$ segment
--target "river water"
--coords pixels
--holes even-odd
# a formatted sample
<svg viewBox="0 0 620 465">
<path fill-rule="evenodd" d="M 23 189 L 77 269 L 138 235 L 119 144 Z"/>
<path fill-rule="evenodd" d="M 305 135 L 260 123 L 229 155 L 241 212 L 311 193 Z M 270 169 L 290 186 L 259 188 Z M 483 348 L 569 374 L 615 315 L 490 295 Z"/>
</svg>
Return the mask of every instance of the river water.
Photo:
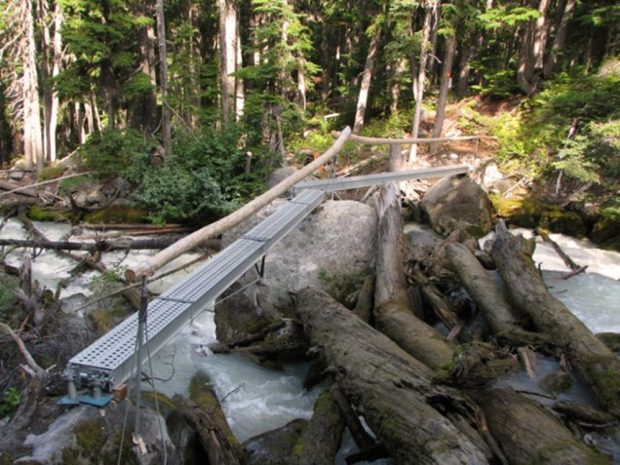
<svg viewBox="0 0 620 465">
<path fill-rule="evenodd" d="M 152 358 L 156 388 L 170 396 L 177 394 L 187 395 L 191 378 L 199 371 L 205 372 L 211 379 L 233 430 L 241 441 L 283 425 L 295 418 L 310 418 L 319 387 L 306 392 L 302 385 L 306 364 L 286 364 L 277 369 L 258 366 L 245 357 L 232 354 L 212 354 L 207 346 L 216 339 L 212 312 L 204 312 Z M 587 242 L 559 235 L 551 235 L 579 265 L 588 265 L 588 271 L 564 281 L 561 277 L 568 270 L 549 244 L 538 242 L 534 257 L 535 262 L 541 263 L 545 279 L 552 293 L 566 304 L 593 332 L 610 331 L 620 333 L 620 314 L 618 304 L 620 298 L 620 254 L 597 249 Z M 54 290 L 62 282 L 61 299 L 80 293 L 87 296 L 93 293 L 92 286 L 97 279 L 94 272 L 72 277 L 70 273 L 77 263 L 57 256 L 54 252 L 43 251 L 33 259 L 33 275 L 40 284 Z M 103 261 L 108 267 L 119 272 L 144 260 L 152 251 L 133 251 L 128 254 L 117 252 L 105 254 Z M 63 224 L 35 223 L 50 240 L 66 240 L 77 234 L 86 234 Z M 9 219 L 0 232 L 0 238 L 25 238 L 25 232 L 17 220 Z M 189 272 L 182 271 L 150 286 L 152 292 L 159 293 Z M 9 253 L 5 259 L 9 264 L 18 265 L 29 250 L 17 250 Z M 337 464 L 345 464 L 344 459 L 354 446 L 349 437 L 339 454 Z M 188 254 L 167 265 L 166 270 L 193 259 L 195 255 Z M 531 381 L 521 378 L 510 381 L 517 386 L 521 381 L 527 390 L 532 388 Z M 542 373 L 553 369 L 546 360 L 539 362 Z M 389 462 L 376 460 L 375 464 Z M 528 236 L 530 231 L 520 230 Z"/>
</svg>

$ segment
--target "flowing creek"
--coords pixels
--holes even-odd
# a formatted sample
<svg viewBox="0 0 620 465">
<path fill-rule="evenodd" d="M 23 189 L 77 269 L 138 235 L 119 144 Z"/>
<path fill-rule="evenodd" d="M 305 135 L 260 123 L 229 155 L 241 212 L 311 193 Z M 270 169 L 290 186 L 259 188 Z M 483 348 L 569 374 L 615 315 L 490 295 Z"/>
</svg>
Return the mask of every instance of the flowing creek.
<svg viewBox="0 0 620 465">
<path fill-rule="evenodd" d="M 241 441 L 281 426 L 295 418 L 310 418 L 314 402 L 319 392 L 319 387 L 305 392 L 302 383 L 307 364 L 285 364 L 280 369 L 258 366 L 245 357 L 232 354 L 212 354 L 207 346 L 215 340 L 215 326 L 212 313 L 204 312 L 152 358 L 156 388 L 167 395 L 188 394 L 190 380 L 196 372 L 203 371 L 211 378 L 232 428 Z M 620 254 L 597 249 L 587 242 L 564 236 L 552 234 L 553 238 L 576 263 L 589 266 L 586 272 L 564 281 L 560 276 L 569 271 L 550 245 L 538 242 L 534 256 L 535 263 L 541 263 L 545 279 L 552 293 L 561 300 L 594 332 L 620 332 L 620 314 L 618 306 L 620 299 Z M 73 278 L 69 272 L 77 263 L 58 256 L 53 251 L 42 251 L 33 260 L 32 268 L 35 279 L 43 286 L 53 290 L 63 281 L 60 297 L 67 300 L 65 311 L 76 308 L 75 295 L 81 293 L 84 297 L 76 300 L 78 307 L 92 292 L 92 283 L 97 281 L 97 273 L 91 272 Z M 153 251 L 133 251 L 128 254 L 120 252 L 105 253 L 103 261 L 109 268 L 119 271 L 141 262 Z M 51 240 L 67 240 L 73 233 L 71 226 L 62 224 L 34 223 Z M 541 389 L 524 374 L 515 374 L 498 382 L 524 390 L 535 391 Z M 17 220 L 9 219 L 0 232 L 0 238 L 24 238 L 25 232 Z M 157 294 L 188 273 L 184 270 L 152 284 L 150 290 Z M 537 365 L 537 379 L 556 369 L 557 362 L 541 358 Z M 576 383 L 562 398 L 578 398 L 586 401 L 589 397 L 584 388 Z M 336 464 L 345 464 L 344 458 L 356 447 L 347 434 Z M 32 254 L 31 250 L 22 249 L 9 252 L 6 263 L 18 265 L 25 253 Z M 169 263 L 163 271 L 174 268 L 196 257 L 190 254 Z M 528 230 L 518 230 L 523 234 L 532 235 Z M 372 463 L 378 464 L 390 462 L 381 460 Z M 620 455 L 614 457 L 617 464 Z"/>
</svg>

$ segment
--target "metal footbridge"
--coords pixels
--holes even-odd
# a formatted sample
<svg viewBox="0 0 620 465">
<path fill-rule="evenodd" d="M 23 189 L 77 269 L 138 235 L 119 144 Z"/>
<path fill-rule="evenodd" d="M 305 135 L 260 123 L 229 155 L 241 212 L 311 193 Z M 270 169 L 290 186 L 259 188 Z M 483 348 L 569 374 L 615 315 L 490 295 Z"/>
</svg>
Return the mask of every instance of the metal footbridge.
<svg viewBox="0 0 620 465">
<path fill-rule="evenodd" d="M 293 190 L 294 196 L 272 214 L 179 283 L 148 303 L 148 331 L 143 334 L 142 343 L 146 350 L 142 353 L 154 354 L 198 315 L 214 305 L 216 299 L 253 266 L 258 265 L 272 247 L 310 214 L 323 200 L 326 192 L 370 186 L 389 182 L 468 173 L 468 166 L 459 166 L 376 174 L 363 176 L 304 182 L 297 184 Z M 100 406 L 104 405 L 111 399 L 109 393 L 127 380 L 147 359 L 137 355 L 139 318 L 139 312 L 136 312 L 95 342 L 71 358 L 65 371 L 69 392 L 62 402 L 70 404 L 82 402 Z M 78 395 L 78 390 L 90 388 L 89 394 Z"/>
</svg>

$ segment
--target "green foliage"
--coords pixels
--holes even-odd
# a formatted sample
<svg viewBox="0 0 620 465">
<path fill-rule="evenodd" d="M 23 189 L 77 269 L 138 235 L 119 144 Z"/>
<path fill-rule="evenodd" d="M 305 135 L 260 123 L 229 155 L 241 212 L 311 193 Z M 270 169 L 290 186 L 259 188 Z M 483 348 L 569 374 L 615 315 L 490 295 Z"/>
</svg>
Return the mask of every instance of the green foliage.
<svg viewBox="0 0 620 465">
<path fill-rule="evenodd" d="M 124 273 L 126 271 L 126 267 L 117 266 L 109 268 L 104 272 L 97 275 L 92 278 L 90 283 L 90 287 L 96 294 L 109 292 L 112 289 L 118 288 L 122 282 Z"/>
<path fill-rule="evenodd" d="M 319 279 L 326 288 L 326 292 L 336 300 L 350 309 L 354 308 L 357 298 L 358 292 L 368 274 L 366 272 L 344 273 L 331 273 L 323 269 L 319 273 Z"/>
<path fill-rule="evenodd" d="M 139 183 L 149 162 L 149 154 L 153 148 L 153 142 L 146 140 L 138 132 L 131 130 L 105 130 L 101 132 L 92 133 L 87 142 L 80 147 L 79 152 L 86 168 L 95 171 L 97 176 L 101 178 L 108 178 L 120 175 L 129 181 L 135 184 Z"/>
<path fill-rule="evenodd" d="M 38 181 L 40 182 L 49 180 L 57 178 L 62 176 L 66 169 L 63 165 L 57 164 L 59 165 L 44 167 L 42 171 L 38 175 Z"/>
<path fill-rule="evenodd" d="M 270 160 L 268 154 L 257 150 L 252 153 L 252 172 L 248 176 L 244 172 L 246 161 L 246 149 L 243 144 L 241 129 L 235 125 L 217 130 L 208 128 L 193 134 L 179 133 L 173 142 L 172 153 L 166 158 L 162 166 L 151 167 L 145 172 L 143 181 L 134 196 L 139 205 L 147 210 L 151 219 L 156 222 L 183 221 L 202 221 L 224 215 L 264 189 L 263 179 Z"/>
<path fill-rule="evenodd" d="M 21 401 L 21 394 L 19 390 L 15 387 L 11 386 L 3 392 L 0 398 L 0 418 L 11 417 L 17 410 Z"/>
</svg>

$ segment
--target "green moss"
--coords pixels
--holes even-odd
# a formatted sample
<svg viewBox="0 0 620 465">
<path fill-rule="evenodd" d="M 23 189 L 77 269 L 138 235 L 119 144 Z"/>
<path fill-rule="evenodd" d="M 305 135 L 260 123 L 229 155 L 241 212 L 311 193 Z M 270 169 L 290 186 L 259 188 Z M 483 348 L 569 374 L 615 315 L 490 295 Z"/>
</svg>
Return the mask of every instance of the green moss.
<svg viewBox="0 0 620 465">
<path fill-rule="evenodd" d="M 113 327 L 115 326 L 115 319 L 111 312 L 104 308 L 98 308 L 88 313 L 87 317 L 89 321 L 92 325 L 97 335 L 101 335 L 106 333 Z"/>
<path fill-rule="evenodd" d="M 62 176 L 66 170 L 65 166 L 59 165 L 45 167 L 39 172 L 38 176 L 38 180 L 40 182 L 58 178 Z"/>
<path fill-rule="evenodd" d="M 538 450 L 537 451 L 536 457 L 532 465 L 546 465 L 550 463 L 557 463 L 557 455 L 568 449 L 574 450 L 577 449 L 582 451 L 587 465 L 610 465 L 611 463 L 610 459 L 606 457 L 582 443 L 576 440 L 561 440 L 552 443 Z"/>
<path fill-rule="evenodd" d="M 178 410 L 176 403 L 171 399 L 164 394 L 150 390 L 151 391 L 142 391 L 141 397 L 143 402 L 148 406 L 149 404 L 155 410 L 155 399 L 157 399 L 157 404 L 164 418 L 167 418 L 169 415 Z"/>
<path fill-rule="evenodd" d="M 217 407 L 217 400 L 210 385 L 210 380 L 204 373 L 198 373 L 191 379 L 189 390 L 189 398 L 204 410 L 208 412 L 213 411 L 213 409 Z"/>
<path fill-rule="evenodd" d="M 80 454 L 76 449 L 70 448 L 63 448 L 62 451 L 62 461 L 63 465 L 77 465 L 79 462 Z"/>
<path fill-rule="evenodd" d="M 354 307 L 357 298 L 358 292 L 368 274 L 366 271 L 349 273 L 331 273 L 325 270 L 321 270 L 318 277 L 323 284 L 327 293 L 336 300 L 350 309 Z"/>
<path fill-rule="evenodd" d="M 94 178 L 90 176 L 87 175 L 83 176 L 78 176 L 71 178 L 61 180 L 59 184 L 59 191 L 65 194 L 71 194 L 76 192 L 85 186 L 90 185 L 96 182 Z"/>
<path fill-rule="evenodd" d="M 76 220 L 76 216 L 72 211 L 68 210 L 60 210 L 49 208 L 44 207 L 37 205 L 32 205 L 29 210 L 28 215 L 29 218 L 34 221 L 42 221 L 65 222 L 72 222 Z"/>
<path fill-rule="evenodd" d="M 492 194 L 489 197 L 499 217 L 510 219 L 511 222 L 519 226 L 531 228 L 537 227 L 545 210 L 545 205 L 530 198 L 505 198 L 500 194 Z"/>
<path fill-rule="evenodd" d="M 78 446 L 87 453 L 92 456 L 96 456 L 103 446 L 105 439 L 103 430 L 103 426 L 99 420 L 88 420 L 80 422 L 74 429 L 74 432 Z"/>
<path fill-rule="evenodd" d="M 558 209 L 550 209 L 543 213 L 540 223 L 542 227 L 546 228 L 553 232 L 565 234 L 573 236 L 580 237 L 585 235 L 586 229 L 583 220 L 580 215 L 575 212 L 570 211 L 566 212 Z"/>
<path fill-rule="evenodd" d="M 95 223 L 93 224 L 101 223 L 105 224 L 112 223 L 140 223 L 144 222 L 147 215 L 145 211 L 137 208 L 129 207 L 112 207 L 104 209 L 89 214 L 84 217 L 84 221 L 88 223 Z"/>
</svg>

